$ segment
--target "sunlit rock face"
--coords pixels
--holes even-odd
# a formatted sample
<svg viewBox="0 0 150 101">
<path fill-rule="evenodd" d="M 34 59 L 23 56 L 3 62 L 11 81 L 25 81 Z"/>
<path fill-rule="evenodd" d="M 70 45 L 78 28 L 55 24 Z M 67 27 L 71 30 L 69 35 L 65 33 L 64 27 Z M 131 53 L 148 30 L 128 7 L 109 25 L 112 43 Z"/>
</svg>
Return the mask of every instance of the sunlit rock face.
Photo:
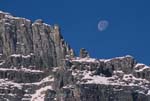
<svg viewBox="0 0 150 101">
<path fill-rule="evenodd" d="M 53 26 L 46 24 L 40 18 L 34 22 L 27 19 L 19 17 L 15 17 L 8 13 L 2 12 L 0 10 L 0 101 L 150 101 L 150 70 L 149 66 L 139 63 L 131 56 L 127 55 L 127 56 L 113 58 L 111 59 L 100 59 L 90 58 L 90 56 L 86 49 L 82 48 L 80 51 L 80 57 L 76 57 L 73 50 L 64 40 L 60 32 L 60 29 L 58 25 Z"/>
<path fill-rule="evenodd" d="M 76 57 L 66 62 L 66 64 L 65 68 L 60 68 L 56 71 L 55 75 L 55 79 L 54 83 L 55 87 L 54 87 L 59 95 L 62 95 L 60 96 L 56 96 L 58 97 L 58 101 L 140 101 L 144 100 L 145 101 L 149 101 L 150 99 L 150 81 L 149 76 L 145 74 L 145 79 L 141 76 L 137 76 L 137 73 L 147 73 L 150 69 L 149 67 L 143 64 L 138 64 L 132 56 L 125 56 L 123 57 L 118 57 L 110 59 L 104 59 L 84 58 Z"/>
<path fill-rule="evenodd" d="M 46 68 L 58 66 L 62 64 L 62 59 L 66 56 L 64 55 L 70 54 L 70 49 L 69 45 L 65 42 L 60 33 L 60 29 L 58 25 L 51 26 L 46 24 L 41 20 L 37 20 L 33 23 L 29 20 L 24 18 L 14 17 L 8 13 L 0 12 L 0 50 L 1 56 L 2 58 L 3 56 L 4 62 L 3 66 L 8 68 L 12 66 L 18 67 L 23 66 L 28 67 L 30 66 L 38 68 Z M 10 61 L 5 61 L 5 60 L 9 60 Z"/>
<path fill-rule="evenodd" d="M 39 89 L 43 87 L 48 88 L 52 88 L 45 86 L 53 82 L 47 80 L 42 82 L 42 80 L 50 74 L 50 70 L 51 70 L 55 67 L 62 66 L 63 64 L 63 60 L 67 54 L 68 55 L 74 57 L 73 51 L 67 43 L 66 43 L 61 35 L 59 26 L 57 25 L 52 26 L 45 23 L 40 19 L 39 19 L 34 22 L 24 18 L 11 16 L 11 14 L 0 11 L 0 78 L 1 82 L 3 82 L 0 86 L 2 88 L 0 91 L 3 95 L 0 95 L 0 100 L 4 100 L 18 101 L 25 100 L 23 101 L 30 100 L 34 100 L 31 95 L 35 93 L 36 89 Z M 17 86 L 18 88 L 19 91 L 17 91 Z M 35 101 L 37 101 L 36 99 L 35 97 Z M 50 79 L 53 78 L 52 76 Z M 15 85 L 13 86 L 10 85 Z"/>
</svg>

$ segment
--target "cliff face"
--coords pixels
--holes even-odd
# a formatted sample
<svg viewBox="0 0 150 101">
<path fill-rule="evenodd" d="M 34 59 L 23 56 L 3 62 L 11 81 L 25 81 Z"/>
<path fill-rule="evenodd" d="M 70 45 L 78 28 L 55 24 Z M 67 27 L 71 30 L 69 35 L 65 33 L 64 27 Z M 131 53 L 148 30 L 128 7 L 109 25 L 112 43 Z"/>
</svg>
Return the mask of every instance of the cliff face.
<svg viewBox="0 0 150 101">
<path fill-rule="evenodd" d="M 59 26 L 55 25 L 56 26 L 51 26 L 44 23 L 43 22 L 42 20 L 38 20 L 33 23 L 29 20 L 24 18 L 14 17 L 11 15 L 7 13 L 0 12 L 0 51 L 2 59 L 3 65 L 3 67 L 7 67 L 8 68 L 12 66 L 15 67 L 21 67 L 19 66 L 26 67 L 31 67 L 40 68 L 47 67 L 45 68 L 54 67 L 61 65 L 62 59 L 66 56 L 64 55 L 70 54 L 70 50 L 71 50 L 67 43 L 63 40 L 62 35 L 61 37 Z"/>
<path fill-rule="evenodd" d="M 129 56 L 125 56 L 123 57 L 119 57 L 111 59 L 103 59 L 83 58 L 78 58 L 70 60 L 69 61 L 69 65 L 65 66 L 69 69 L 60 69 L 56 71 L 55 80 L 56 90 L 58 86 L 58 95 L 59 101 L 150 101 L 150 97 L 149 93 L 150 89 L 150 78 L 149 74 L 150 68 L 144 64 L 140 64 L 135 61 L 133 57 Z M 64 100 L 59 100 L 62 99 Z"/>
<path fill-rule="evenodd" d="M 131 56 L 118 57 L 110 59 L 98 59 L 90 58 L 88 53 L 85 49 L 81 49 L 80 53 L 80 57 L 75 57 L 73 51 L 67 43 L 66 43 L 61 35 L 59 26 L 55 25 L 53 26 L 46 24 L 40 19 L 32 23 L 30 20 L 23 18 L 18 17 L 14 17 L 8 13 L 0 12 L 0 101 L 150 101 L 150 68 L 143 64 L 137 63 L 135 59 Z"/>
</svg>

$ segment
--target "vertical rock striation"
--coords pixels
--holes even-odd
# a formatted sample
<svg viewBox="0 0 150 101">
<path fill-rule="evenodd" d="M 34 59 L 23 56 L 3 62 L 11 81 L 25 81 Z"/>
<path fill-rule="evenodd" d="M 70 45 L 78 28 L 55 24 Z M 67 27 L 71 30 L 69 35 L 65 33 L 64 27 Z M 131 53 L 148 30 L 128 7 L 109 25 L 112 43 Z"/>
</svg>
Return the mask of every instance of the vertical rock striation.
<svg viewBox="0 0 150 101">
<path fill-rule="evenodd" d="M 66 43 L 61 35 L 59 26 L 56 25 L 52 26 L 45 24 L 41 19 L 37 20 L 33 23 L 29 20 L 24 18 L 14 17 L 8 13 L 0 12 L 0 53 L 4 60 L 3 61 L 7 60 L 3 66 L 8 68 L 13 66 L 18 67 L 23 66 L 28 67 L 30 66 L 38 68 L 47 68 L 52 67 L 59 66 L 62 64 L 62 60 L 66 55 L 70 55 L 70 51 L 72 50 L 68 44 Z"/>
<path fill-rule="evenodd" d="M 80 51 L 80 57 L 74 57 L 74 51 L 70 47 L 64 40 L 61 34 L 59 26 L 57 25 L 52 26 L 44 23 L 41 19 L 37 19 L 34 23 L 27 19 L 13 16 L 8 13 L 0 12 L 0 101 L 150 101 L 150 70 L 149 66 L 139 63 L 131 56 L 118 57 L 110 59 L 100 59 L 90 58 L 89 54 L 86 49 L 82 48 Z"/>
</svg>

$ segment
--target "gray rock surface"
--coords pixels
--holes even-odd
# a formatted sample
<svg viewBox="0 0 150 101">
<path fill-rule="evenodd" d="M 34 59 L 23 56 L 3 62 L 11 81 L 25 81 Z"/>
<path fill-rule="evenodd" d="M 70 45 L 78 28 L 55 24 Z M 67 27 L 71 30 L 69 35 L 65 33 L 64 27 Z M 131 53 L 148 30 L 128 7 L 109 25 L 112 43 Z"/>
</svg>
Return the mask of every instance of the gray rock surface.
<svg viewBox="0 0 150 101">
<path fill-rule="evenodd" d="M 82 48 L 80 51 L 80 57 L 76 57 L 73 50 L 64 40 L 61 34 L 59 25 L 50 26 L 52 25 L 45 24 L 43 20 L 39 19 L 34 22 L 24 18 L 19 17 L 15 17 L 8 13 L 2 12 L 0 10 L 0 101 L 150 101 L 150 70 L 149 66 L 139 63 L 131 56 L 126 56 L 109 59 L 100 59 L 90 58 L 88 53 L 86 49 Z"/>
<path fill-rule="evenodd" d="M 1 54 L 3 58 L 6 63 L 2 66 L 5 67 L 9 68 L 12 66 L 18 67 L 22 66 L 26 67 L 33 66 L 37 68 L 48 68 L 58 66 L 62 64 L 62 60 L 65 56 L 66 55 L 70 55 L 71 50 L 70 46 L 66 43 L 60 33 L 60 27 L 56 25 L 52 26 L 45 24 L 41 19 L 37 20 L 33 23 L 29 20 L 24 18 L 14 17 L 8 13 L 0 12 L 0 54 Z M 5 61 L 5 60 L 7 60 L 9 61 Z"/>
<path fill-rule="evenodd" d="M 81 48 L 80 51 L 80 57 L 83 58 L 89 57 L 89 54 L 87 50 L 83 48 Z"/>
<path fill-rule="evenodd" d="M 75 58 L 69 61 L 71 65 L 69 69 L 65 70 L 67 69 L 59 68 L 59 69 L 55 75 L 55 79 L 54 83 L 56 91 L 58 101 L 144 101 L 150 101 L 150 93 L 149 95 L 150 87 L 150 80 L 145 77 L 145 79 L 142 77 L 138 77 L 135 75 L 135 69 L 137 69 L 137 66 L 141 66 L 141 65 L 135 61 L 133 57 L 129 56 L 125 56 L 123 57 L 119 57 L 111 59 L 99 59 L 101 60 L 90 58 Z M 139 71 L 143 72 L 150 68 L 145 65 L 142 65 L 144 67 Z M 123 69 L 128 69 L 126 70 Z"/>
</svg>

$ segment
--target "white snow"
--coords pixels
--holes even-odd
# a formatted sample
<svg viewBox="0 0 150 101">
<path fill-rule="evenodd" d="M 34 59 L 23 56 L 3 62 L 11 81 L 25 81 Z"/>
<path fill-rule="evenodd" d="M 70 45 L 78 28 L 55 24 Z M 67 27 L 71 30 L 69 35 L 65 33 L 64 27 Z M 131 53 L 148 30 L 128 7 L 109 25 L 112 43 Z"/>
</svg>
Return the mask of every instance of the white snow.
<svg viewBox="0 0 150 101">
<path fill-rule="evenodd" d="M 34 53 L 30 53 L 30 55 L 34 55 Z"/>
<path fill-rule="evenodd" d="M 107 81 L 109 80 L 105 77 L 97 76 L 93 76 L 95 77 L 91 78 L 91 80 L 87 80 L 89 81 L 85 83 L 99 84 L 107 84 L 105 85 L 111 84 Z M 89 79 L 89 78 L 88 77 L 88 79 Z"/>
<path fill-rule="evenodd" d="M 51 27 L 51 25 L 44 23 L 43 24 L 49 27 Z"/>
<path fill-rule="evenodd" d="M 35 70 L 24 68 L 23 67 L 19 69 L 15 68 L 0 68 L 1 71 L 18 71 L 31 72 L 44 72 L 40 70 Z"/>
<path fill-rule="evenodd" d="M 123 80 L 127 81 L 131 79 L 133 79 L 134 76 L 131 74 L 126 74 L 123 76 Z"/>
<path fill-rule="evenodd" d="M 16 69 L 12 69 L 6 68 L 0 68 L 0 71 L 3 71 L 14 70 L 16 71 Z"/>
<path fill-rule="evenodd" d="M 79 63 L 84 62 L 96 62 L 98 61 L 94 58 L 84 58 L 76 57 L 78 58 L 71 60 L 74 62 L 81 62 Z"/>
<path fill-rule="evenodd" d="M 0 63 L 0 66 L 4 64 L 6 62 L 4 61 Z"/>
<path fill-rule="evenodd" d="M 119 57 L 115 57 L 115 59 L 123 59 L 129 57 L 134 58 L 130 55 L 126 55 L 126 56 Z"/>
<path fill-rule="evenodd" d="M 143 68 L 138 71 L 140 72 L 144 70 L 150 68 L 148 66 L 144 66 Z"/>
<path fill-rule="evenodd" d="M 16 94 L 10 93 L 7 94 L 7 95 L 12 96 L 16 96 Z M 5 93 L 2 94 L 1 92 L 0 95 L 6 95 Z"/>
<path fill-rule="evenodd" d="M 146 65 L 142 63 L 137 63 L 135 66 L 135 68 L 141 66 Z"/>
<path fill-rule="evenodd" d="M 142 84 L 144 88 L 144 85 L 149 84 L 150 84 L 150 82 L 148 80 L 134 77 L 132 74 L 125 74 L 121 71 L 117 71 L 115 72 L 122 73 L 124 74 L 122 78 L 122 75 L 121 77 L 116 75 L 114 75 L 111 77 L 106 77 L 103 75 L 92 75 L 92 72 L 91 71 L 83 70 L 85 71 L 80 72 L 82 71 L 78 72 L 80 71 L 73 71 L 72 74 L 74 77 L 79 78 L 77 77 L 81 78 L 80 82 L 79 80 L 78 83 L 85 84 L 98 84 L 111 85 L 115 85 L 130 86 L 141 86 L 142 88 Z"/>
<path fill-rule="evenodd" d="M 134 83 L 137 81 L 139 82 L 138 85 L 141 85 L 145 83 L 150 83 L 149 81 L 145 79 L 137 78 L 131 74 L 125 74 L 122 79 L 122 80 L 127 81 L 130 83 Z M 134 85 L 135 85 L 136 84 L 134 84 Z"/>
<path fill-rule="evenodd" d="M 81 79 L 84 80 L 82 81 L 87 80 L 86 84 L 104 84 L 109 85 L 110 83 L 107 77 L 98 76 L 98 75 L 91 76 L 90 77 L 91 73 L 90 71 L 84 71 L 83 75 L 85 76 Z M 111 84 L 112 84 L 112 83 L 111 82 Z"/>
<path fill-rule="evenodd" d="M 44 101 L 45 93 L 46 91 L 50 89 L 51 90 L 52 90 L 52 86 L 46 86 L 42 88 L 37 90 L 35 94 L 32 95 L 31 101 Z"/>
<path fill-rule="evenodd" d="M 6 12 L 0 11 L 0 13 L 5 15 L 5 18 L 11 19 L 15 19 L 15 20 L 20 19 L 27 20 L 25 21 L 32 22 L 28 19 L 27 19 L 20 17 L 15 17 L 11 15 L 11 14 Z"/>
<path fill-rule="evenodd" d="M 49 82 L 53 82 L 54 80 L 54 79 L 51 75 L 47 77 L 46 77 L 39 82 L 29 83 L 24 83 L 22 84 L 29 85 L 34 84 L 35 85 L 39 85 L 43 83 Z"/>
<path fill-rule="evenodd" d="M 149 89 L 147 95 L 150 95 L 150 91 Z"/>
<path fill-rule="evenodd" d="M 6 25 L 10 26 L 12 24 L 8 23 L 5 22 L 5 26 Z"/>
<path fill-rule="evenodd" d="M 100 59 L 98 60 L 102 62 L 103 61 L 105 63 L 111 61 L 111 59 Z"/>
<path fill-rule="evenodd" d="M 26 26 L 24 25 L 26 24 L 21 24 L 22 27 Z"/>
<path fill-rule="evenodd" d="M 125 55 L 127 56 L 118 57 L 106 59 L 99 59 L 99 60 L 104 62 L 105 63 L 110 61 L 114 59 L 123 59 L 128 57 L 132 57 L 133 59 L 133 57 L 129 55 Z"/>
<path fill-rule="evenodd" d="M 5 87 L 14 86 L 12 87 L 17 87 L 18 89 L 22 89 L 22 86 L 18 83 L 13 82 L 6 79 L 0 79 L 0 86 Z"/>
<path fill-rule="evenodd" d="M 139 72 L 141 72 L 146 69 L 150 68 L 150 67 L 146 66 L 145 64 L 139 63 L 135 65 L 135 69 L 137 70 L 134 71 Z"/>
<path fill-rule="evenodd" d="M 39 82 L 31 83 L 34 84 L 39 85 L 45 82 L 53 82 L 54 80 L 55 79 L 51 76 L 49 76 L 43 79 Z"/>
<path fill-rule="evenodd" d="M 1 11 L 0 12 L 0 13 L 5 14 L 9 14 L 9 13 Z"/>
<path fill-rule="evenodd" d="M 122 85 L 122 82 L 116 81 L 118 82 L 110 81 L 110 79 L 114 79 L 116 77 L 106 77 L 98 75 L 95 75 L 91 76 L 91 72 L 87 71 L 89 72 L 85 72 L 83 73 L 84 77 L 81 79 L 84 80 L 82 81 L 87 80 L 86 82 L 81 82 L 81 83 L 86 84 L 98 84 L 111 85 Z"/>
<path fill-rule="evenodd" d="M 58 70 L 60 70 L 58 69 L 62 67 L 54 67 L 52 71 L 55 72 Z"/>
<path fill-rule="evenodd" d="M 46 77 L 39 82 L 29 83 L 20 83 L 20 85 L 33 85 L 40 86 L 40 85 L 45 83 L 46 85 L 43 87 L 39 89 L 38 88 L 34 94 L 27 94 L 23 95 L 28 97 L 29 96 L 31 96 L 31 99 L 28 100 L 33 101 L 44 101 L 45 93 L 46 91 L 50 89 L 51 90 L 53 90 L 51 85 L 49 84 L 47 85 L 46 83 L 55 81 L 54 80 L 54 78 L 50 75 Z"/>
<path fill-rule="evenodd" d="M 30 58 L 32 54 L 33 56 L 33 53 L 32 53 L 31 53 L 28 55 L 17 54 L 13 54 L 9 56 L 12 57 L 19 57 L 26 58 Z M 18 44 L 20 44 L 19 41 Z M 23 45 L 23 44 L 22 43 L 22 45 Z"/>
<path fill-rule="evenodd" d="M 44 72 L 40 70 L 35 70 L 24 68 L 19 69 L 22 71 L 29 72 Z"/>
<path fill-rule="evenodd" d="M 79 63 L 86 62 L 92 62 L 93 63 L 94 62 L 95 63 L 99 61 L 104 62 L 108 62 L 112 60 L 113 59 L 123 59 L 127 57 L 133 57 L 129 55 L 125 55 L 127 56 L 113 58 L 109 59 L 100 59 L 98 60 L 94 58 L 87 58 L 89 57 L 83 58 L 78 57 L 71 60 L 75 62 L 81 62 Z"/>
<path fill-rule="evenodd" d="M 37 91 L 33 94 L 27 94 L 23 96 L 31 96 L 31 101 L 44 101 L 45 93 L 46 91 L 50 89 L 51 90 L 53 90 L 51 85 L 47 85 L 47 87 L 45 84 L 45 87 L 35 90 Z M 54 79 L 51 75 L 47 77 L 46 77 L 39 82 L 29 83 L 21 83 L 21 85 L 35 85 L 40 86 L 42 84 L 49 82 L 53 82 L 54 80 Z"/>
<path fill-rule="evenodd" d="M 22 19 L 19 17 L 13 17 L 12 15 L 8 14 L 6 14 L 5 17 L 11 19 Z"/>
<path fill-rule="evenodd" d="M 140 90 L 142 91 L 139 90 L 137 90 L 135 91 L 141 94 L 145 94 L 144 91 Z"/>
<path fill-rule="evenodd" d="M 121 70 L 116 70 L 118 71 L 113 71 L 113 73 L 118 73 L 123 74 L 125 73 Z"/>
<path fill-rule="evenodd" d="M 12 54 L 11 57 L 21 57 L 21 54 Z"/>
<path fill-rule="evenodd" d="M 32 26 L 37 25 L 41 25 L 41 23 L 36 22 L 35 21 L 32 25 Z M 51 25 L 44 23 L 42 23 L 44 25 L 48 27 L 51 27 Z"/>
<path fill-rule="evenodd" d="M 30 55 L 22 55 L 22 58 L 30 58 L 32 56 Z"/>
</svg>

